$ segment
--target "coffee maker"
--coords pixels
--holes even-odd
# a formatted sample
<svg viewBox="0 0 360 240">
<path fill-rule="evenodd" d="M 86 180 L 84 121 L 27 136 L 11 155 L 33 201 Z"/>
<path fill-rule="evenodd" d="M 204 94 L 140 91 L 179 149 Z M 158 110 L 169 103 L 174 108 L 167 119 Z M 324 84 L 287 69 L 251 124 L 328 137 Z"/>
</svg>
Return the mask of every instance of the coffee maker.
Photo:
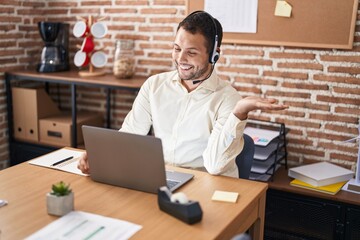
<svg viewBox="0 0 360 240">
<path fill-rule="evenodd" d="M 54 72 L 65 71 L 70 69 L 69 60 L 69 24 L 62 23 L 58 22 L 46 22 L 38 22 L 38 26 L 41 37 L 45 44 L 41 54 L 41 62 L 38 64 L 37 69 L 38 72 Z"/>
</svg>

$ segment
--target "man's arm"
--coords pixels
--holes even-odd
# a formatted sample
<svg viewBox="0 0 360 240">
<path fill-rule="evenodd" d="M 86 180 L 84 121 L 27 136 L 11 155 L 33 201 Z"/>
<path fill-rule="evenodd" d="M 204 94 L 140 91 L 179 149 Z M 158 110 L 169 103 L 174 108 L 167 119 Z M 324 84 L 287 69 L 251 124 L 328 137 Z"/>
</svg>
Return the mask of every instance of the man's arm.
<svg viewBox="0 0 360 240">
<path fill-rule="evenodd" d="M 289 107 L 281 104 L 277 104 L 275 99 L 268 99 L 257 97 L 248 97 L 238 100 L 235 104 L 230 102 L 224 104 L 219 110 L 218 118 L 215 124 L 208 142 L 207 147 L 203 153 L 204 165 L 208 172 L 215 175 L 222 174 L 227 175 L 234 163 L 232 162 L 241 151 L 243 147 L 243 140 L 242 135 L 246 124 L 246 120 L 250 111 L 257 110 L 283 110 Z M 230 111 L 229 106 L 234 106 Z"/>
</svg>

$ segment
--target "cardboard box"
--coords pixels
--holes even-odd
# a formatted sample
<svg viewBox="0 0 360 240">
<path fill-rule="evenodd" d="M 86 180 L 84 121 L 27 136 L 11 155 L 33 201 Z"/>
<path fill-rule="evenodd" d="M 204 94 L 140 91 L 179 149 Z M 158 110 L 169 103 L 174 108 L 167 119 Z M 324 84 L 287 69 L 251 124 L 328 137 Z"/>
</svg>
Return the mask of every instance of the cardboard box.
<svg viewBox="0 0 360 240">
<path fill-rule="evenodd" d="M 13 115 L 14 131 L 14 139 L 38 142 L 39 140 L 39 127 L 38 123 L 40 118 L 42 118 L 54 115 L 60 114 L 61 112 L 57 106 L 43 88 L 38 88 L 34 89 L 30 88 L 25 88 L 13 87 L 12 90 Z"/>
<path fill-rule="evenodd" d="M 71 113 L 63 113 L 59 115 L 46 118 L 40 119 L 39 123 L 40 127 L 40 143 L 54 146 L 58 146 L 62 147 L 67 146 L 71 146 L 72 126 L 72 117 Z M 92 113 L 82 112 L 77 112 L 77 144 L 83 143 L 83 138 L 81 126 L 86 125 L 97 126 L 102 127 L 103 125 L 102 115 Z"/>
</svg>

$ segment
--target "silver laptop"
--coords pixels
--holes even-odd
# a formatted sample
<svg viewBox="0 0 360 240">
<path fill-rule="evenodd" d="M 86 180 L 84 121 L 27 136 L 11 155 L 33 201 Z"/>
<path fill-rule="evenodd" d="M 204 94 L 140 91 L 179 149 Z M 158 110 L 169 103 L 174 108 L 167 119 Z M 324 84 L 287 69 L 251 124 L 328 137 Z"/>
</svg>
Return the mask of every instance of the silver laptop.
<svg viewBox="0 0 360 240">
<path fill-rule="evenodd" d="M 157 193 L 159 187 L 164 186 L 168 186 L 171 191 L 174 191 L 193 178 L 192 174 L 185 173 L 174 171 L 165 171 L 165 166 L 162 148 L 162 144 L 160 139 L 152 136 L 139 135 L 121 132 L 115 130 L 83 125 L 82 130 L 90 168 L 90 177 L 95 181 L 117 186 L 138 190 L 146 192 Z"/>
</svg>

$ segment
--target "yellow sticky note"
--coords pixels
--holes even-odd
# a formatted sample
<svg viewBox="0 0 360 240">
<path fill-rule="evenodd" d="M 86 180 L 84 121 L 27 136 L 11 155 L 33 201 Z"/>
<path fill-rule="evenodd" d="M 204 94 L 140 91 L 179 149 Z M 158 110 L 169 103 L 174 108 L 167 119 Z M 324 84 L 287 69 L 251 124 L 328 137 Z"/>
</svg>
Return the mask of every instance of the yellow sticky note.
<svg viewBox="0 0 360 240">
<path fill-rule="evenodd" d="M 275 11 L 275 16 L 290 17 L 291 15 L 292 10 L 292 6 L 290 4 L 283 0 L 277 0 Z"/>
<path fill-rule="evenodd" d="M 213 201 L 222 201 L 227 202 L 236 203 L 237 199 L 239 194 L 235 192 L 231 192 L 221 191 L 216 190 L 213 195 L 212 198 Z"/>
</svg>

